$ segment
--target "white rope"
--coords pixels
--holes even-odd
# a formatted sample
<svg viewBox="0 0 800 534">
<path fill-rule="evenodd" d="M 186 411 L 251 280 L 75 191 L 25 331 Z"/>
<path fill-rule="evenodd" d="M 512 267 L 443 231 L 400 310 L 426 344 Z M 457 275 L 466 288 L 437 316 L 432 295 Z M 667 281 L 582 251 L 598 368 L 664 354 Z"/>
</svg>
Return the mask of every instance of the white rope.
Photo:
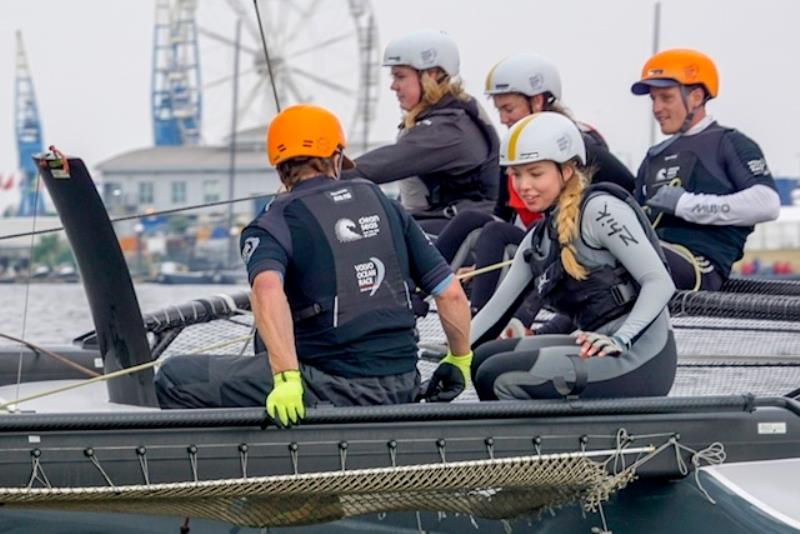
<svg viewBox="0 0 800 534">
<path fill-rule="evenodd" d="M 33 264 L 33 252 L 35 241 L 35 234 L 31 233 L 28 254 L 28 268 L 23 309 L 21 338 L 24 339 L 26 334 L 28 311 L 29 306 L 30 288 L 32 276 Z M 41 174 L 37 172 L 35 184 L 32 224 L 33 232 L 37 231 L 36 230 L 39 200 L 39 191 Z M 21 346 L 18 358 L 17 378 L 16 385 L 15 398 L 19 399 L 22 374 L 23 360 L 24 350 Z"/>
<path fill-rule="evenodd" d="M 456 275 L 456 279 L 460 280 L 464 280 L 496 270 L 501 269 L 512 264 L 514 259 L 511 259 L 492 264 L 482 268 Z"/>
<path fill-rule="evenodd" d="M 723 445 L 719 442 L 715 442 L 703 449 L 697 451 L 679 443 L 674 437 L 672 441 L 675 446 L 676 458 L 680 472 L 685 476 L 689 473 L 689 469 L 681 455 L 681 451 L 685 451 L 691 453 L 690 459 L 694 468 L 694 476 L 697 487 L 712 505 L 717 503 L 703 486 L 699 478 L 701 462 L 705 462 L 708 465 L 721 465 L 726 459 L 726 452 Z"/>
<path fill-rule="evenodd" d="M 42 485 L 48 488 L 52 487 L 50 482 L 45 473 L 41 465 L 38 455 L 32 455 L 32 470 L 31 477 L 28 483 L 27 488 L 32 488 L 35 481 L 39 481 Z"/>
</svg>

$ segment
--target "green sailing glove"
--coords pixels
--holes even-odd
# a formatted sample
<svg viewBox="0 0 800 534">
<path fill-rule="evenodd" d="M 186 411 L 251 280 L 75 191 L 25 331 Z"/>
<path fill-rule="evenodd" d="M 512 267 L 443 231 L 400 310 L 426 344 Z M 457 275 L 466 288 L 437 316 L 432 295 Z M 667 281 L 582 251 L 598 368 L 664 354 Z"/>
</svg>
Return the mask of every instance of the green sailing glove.
<svg viewBox="0 0 800 534">
<path fill-rule="evenodd" d="M 289 370 L 273 374 L 274 387 L 267 397 L 266 402 L 266 410 L 269 416 L 284 427 L 289 427 L 296 423 L 305 416 L 305 408 L 303 402 L 303 388 L 300 370 Z"/>
<path fill-rule="evenodd" d="M 456 356 L 449 352 L 444 358 L 443 358 L 430 380 L 422 397 L 429 402 L 450 402 L 465 390 L 470 381 L 470 369 L 474 353 L 470 352 L 465 355 Z"/>
</svg>

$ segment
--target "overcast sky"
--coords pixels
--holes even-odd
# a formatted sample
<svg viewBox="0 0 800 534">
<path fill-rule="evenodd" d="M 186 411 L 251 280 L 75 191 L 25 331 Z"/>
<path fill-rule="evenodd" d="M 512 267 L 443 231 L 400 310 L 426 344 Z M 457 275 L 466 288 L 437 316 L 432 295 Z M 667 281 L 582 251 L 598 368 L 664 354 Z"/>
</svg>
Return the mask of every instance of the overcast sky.
<svg viewBox="0 0 800 534">
<path fill-rule="evenodd" d="M 425 27 L 447 30 L 460 45 L 463 77 L 468 90 L 490 107 L 481 94 L 485 74 L 498 59 L 522 49 L 545 55 L 557 64 L 563 78 L 564 101 L 578 119 L 595 125 L 624 162 L 635 169 L 648 146 L 650 117 L 648 98 L 632 96 L 628 89 L 651 51 L 653 2 L 642 0 L 568 0 L 540 2 L 533 0 L 373 0 L 372 7 L 377 19 L 381 45 L 406 32 Z M 84 158 L 92 166 L 119 153 L 153 144 L 150 111 L 150 80 L 154 0 L 0 0 L 0 176 L 15 170 L 17 158 L 13 127 L 14 31 L 23 31 L 47 143 Z M 722 123 L 740 129 L 760 144 L 775 175 L 797 175 L 800 171 L 800 145 L 796 131 L 800 118 L 798 54 L 800 50 L 800 3 L 795 0 L 662 0 L 661 47 L 693 47 L 706 52 L 717 62 L 721 78 L 720 97 L 709 105 L 710 112 Z M 336 35 L 348 25 L 346 0 L 321 0 L 316 14 L 296 37 L 311 44 Z M 355 73 L 355 55 L 339 46 L 305 59 L 319 75 L 347 85 Z M 229 97 L 223 86 L 206 92 L 205 139 L 216 142 L 230 130 Z M 400 114 L 389 88 L 387 69 L 381 69 L 380 101 L 372 140 L 391 140 Z M 235 17 L 223 0 L 199 0 L 198 17 L 201 26 L 232 37 Z M 205 84 L 231 71 L 231 49 L 201 36 Z M 266 111 L 253 110 L 245 123 L 265 122 Z M 331 97 L 328 106 L 343 110 L 347 105 Z M 252 17 L 252 2 L 244 1 L 246 15 Z M 243 56 L 243 70 L 251 64 Z M 296 1 L 301 8 L 311 2 Z"/>
</svg>

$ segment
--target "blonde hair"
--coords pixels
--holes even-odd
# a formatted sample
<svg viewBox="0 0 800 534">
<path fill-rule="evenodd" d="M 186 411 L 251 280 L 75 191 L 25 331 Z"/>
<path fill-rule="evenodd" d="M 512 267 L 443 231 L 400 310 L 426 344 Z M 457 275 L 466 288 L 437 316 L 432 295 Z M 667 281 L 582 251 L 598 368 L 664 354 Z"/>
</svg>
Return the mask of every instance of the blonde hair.
<svg viewBox="0 0 800 534">
<path fill-rule="evenodd" d="M 465 101 L 470 98 L 465 92 L 461 80 L 457 77 L 451 77 L 446 75 L 439 67 L 422 71 L 420 74 L 421 95 L 420 102 L 410 110 L 405 113 L 403 119 L 403 125 L 404 129 L 409 129 L 415 125 L 417 117 L 422 113 L 437 103 L 446 95 L 452 95 L 456 98 Z"/>
<path fill-rule="evenodd" d="M 565 271 L 573 278 L 579 280 L 585 280 L 588 274 L 586 268 L 577 261 L 574 244 L 574 240 L 578 237 L 580 230 L 580 206 L 584 192 L 589 182 L 589 178 L 583 169 L 579 169 L 573 162 L 562 164 L 562 174 L 565 167 L 572 167 L 573 175 L 567 182 L 558 199 L 558 209 L 556 219 L 556 227 L 559 244 L 561 245 L 561 261 Z"/>
<path fill-rule="evenodd" d="M 575 122 L 569 109 L 564 106 L 558 101 L 554 101 L 549 103 L 545 102 L 544 106 L 542 111 L 546 111 L 558 113 L 567 117 Z"/>
</svg>

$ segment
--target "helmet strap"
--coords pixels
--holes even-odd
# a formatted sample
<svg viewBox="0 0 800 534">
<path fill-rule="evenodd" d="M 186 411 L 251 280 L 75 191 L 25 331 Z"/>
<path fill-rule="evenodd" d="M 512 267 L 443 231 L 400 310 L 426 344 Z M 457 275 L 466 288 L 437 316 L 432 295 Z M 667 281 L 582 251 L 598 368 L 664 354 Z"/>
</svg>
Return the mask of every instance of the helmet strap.
<svg viewBox="0 0 800 534">
<path fill-rule="evenodd" d="M 691 109 L 689 107 L 688 99 L 690 91 L 686 85 L 679 85 L 681 97 L 682 101 L 687 112 L 687 114 L 677 134 L 682 134 L 686 133 L 689 129 L 694 118 L 697 109 L 696 107 Z M 705 98 L 703 103 L 705 103 Z"/>
</svg>

